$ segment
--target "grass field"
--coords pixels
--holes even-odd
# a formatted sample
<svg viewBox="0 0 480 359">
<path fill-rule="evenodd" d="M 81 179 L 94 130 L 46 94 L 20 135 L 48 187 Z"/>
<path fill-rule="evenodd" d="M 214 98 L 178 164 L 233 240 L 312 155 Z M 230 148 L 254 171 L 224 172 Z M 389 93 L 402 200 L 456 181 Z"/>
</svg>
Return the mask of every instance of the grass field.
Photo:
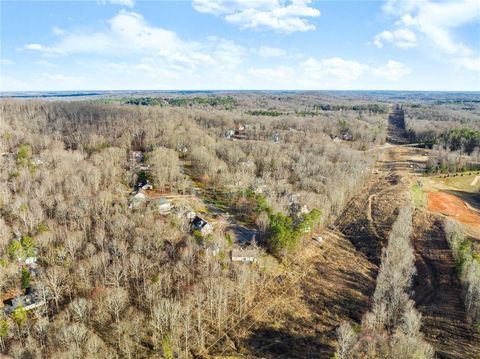
<svg viewBox="0 0 480 359">
<path fill-rule="evenodd" d="M 450 187 L 449 189 L 456 189 L 461 191 L 470 192 L 476 192 L 480 191 L 480 179 L 475 179 L 479 176 L 478 172 L 473 172 L 466 174 L 459 174 L 455 175 L 434 177 L 427 177 L 422 180 L 422 182 L 428 190 L 431 184 L 432 189 L 447 189 L 446 187 Z"/>
<path fill-rule="evenodd" d="M 454 219 L 465 225 L 466 234 L 480 240 L 480 177 L 475 171 L 467 174 L 447 175 L 427 177 L 420 178 L 417 183 L 411 187 L 411 192 L 412 200 L 417 208 L 425 208 L 433 212 L 437 212 Z"/>
<path fill-rule="evenodd" d="M 411 186 L 411 194 L 412 200 L 416 208 L 425 208 L 427 205 L 427 196 L 422 187 L 418 184 L 415 184 Z"/>
</svg>

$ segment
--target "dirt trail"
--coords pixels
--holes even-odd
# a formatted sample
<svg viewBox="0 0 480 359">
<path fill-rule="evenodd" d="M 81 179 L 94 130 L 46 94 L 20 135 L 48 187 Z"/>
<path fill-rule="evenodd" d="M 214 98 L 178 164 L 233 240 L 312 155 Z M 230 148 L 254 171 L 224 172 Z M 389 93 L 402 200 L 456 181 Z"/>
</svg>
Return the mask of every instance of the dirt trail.
<svg viewBox="0 0 480 359">
<path fill-rule="evenodd" d="M 408 143 L 407 132 L 406 132 L 404 116 L 404 111 L 400 105 L 394 105 L 391 110 L 389 114 L 388 121 L 388 129 L 387 142 L 394 144 L 404 144 Z"/>
<path fill-rule="evenodd" d="M 258 321 L 245 333 L 237 333 L 232 339 L 236 344 L 236 353 L 244 357 L 279 358 L 328 358 L 333 354 L 336 337 L 335 329 L 341 321 L 346 320 L 359 322 L 365 312 L 369 310 L 382 250 L 400 208 L 411 204 L 411 184 L 424 171 L 426 161 L 425 150 L 404 146 L 382 146 L 377 164 L 378 174 L 373 174 L 370 184 L 348 203 L 344 212 L 324 235 L 325 241 L 323 247 L 315 247 L 312 251 L 320 251 L 314 257 L 313 263 L 309 263 L 307 275 L 285 296 L 284 300 L 269 310 L 267 315 L 250 318 Z M 417 306 L 424 318 L 422 330 L 427 341 L 431 343 L 439 358 L 467 358 L 478 359 L 480 352 L 480 336 L 472 330 L 466 319 L 461 285 L 455 271 L 455 263 L 447 244 L 440 223 L 433 214 L 416 210 L 414 218 L 415 234 L 413 238 L 418 275 L 412 292 Z"/>
<path fill-rule="evenodd" d="M 477 359 L 480 354 L 480 334 L 474 330 L 467 320 L 463 297 L 462 287 L 458 279 L 455 269 L 455 262 L 446 240 L 442 227 L 441 219 L 432 214 L 417 210 L 414 217 L 414 231 L 413 242 L 416 254 L 416 263 L 417 273 L 414 284 L 414 298 L 418 309 L 423 315 L 423 331 L 426 338 L 433 346 L 439 358 L 468 358 Z"/>
</svg>

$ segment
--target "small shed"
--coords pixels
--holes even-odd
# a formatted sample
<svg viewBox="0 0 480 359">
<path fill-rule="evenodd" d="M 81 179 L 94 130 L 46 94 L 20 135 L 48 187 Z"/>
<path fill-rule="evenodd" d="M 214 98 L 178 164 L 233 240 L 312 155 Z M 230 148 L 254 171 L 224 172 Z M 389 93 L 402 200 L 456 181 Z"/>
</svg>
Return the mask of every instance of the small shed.
<svg viewBox="0 0 480 359">
<path fill-rule="evenodd" d="M 257 261 L 258 257 L 257 251 L 252 249 L 235 249 L 231 251 L 231 260 L 233 261 L 237 261 L 247 263 L 252 263 Z"/>
</svg>

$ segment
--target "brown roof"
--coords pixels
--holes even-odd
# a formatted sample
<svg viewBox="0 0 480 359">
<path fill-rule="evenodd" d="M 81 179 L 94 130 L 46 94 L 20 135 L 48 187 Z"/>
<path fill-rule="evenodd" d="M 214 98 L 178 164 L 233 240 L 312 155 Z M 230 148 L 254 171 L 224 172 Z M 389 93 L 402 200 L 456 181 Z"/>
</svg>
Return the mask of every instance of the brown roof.
<svg viewBox="0 0 480 359">
<path fill-rule="evenodd" d="M 20 289 L 16 288 L 12 288 L 7 291 L 2 293 L 0 296 L 0 308 L 4 307 L 4 306 L 3 302 L 7 300 L 15 298 L 22 295 L 23 293 Z"/>
</svg>

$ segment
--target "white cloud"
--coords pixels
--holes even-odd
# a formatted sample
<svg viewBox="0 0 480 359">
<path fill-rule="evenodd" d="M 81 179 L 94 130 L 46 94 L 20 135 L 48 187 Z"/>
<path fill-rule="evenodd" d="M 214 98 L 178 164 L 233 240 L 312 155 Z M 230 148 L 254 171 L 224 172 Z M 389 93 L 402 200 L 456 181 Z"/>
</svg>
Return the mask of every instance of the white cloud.
<svg viewBox="0 0 480 359">
<path fill-rule="evenodd" d="M 455 31 L 465 26 L 480 21 L 480 2 L 477 0 L 447 0 L 440 2 L 436 2 L 429 0 L 420 1 L 412 0 L 388 0 L 384 6 L 384 11 L 394 16 L 398 16 L 397 26 L 404 26 L 409 27 L 410 31 L 415 31 L 423 34 L 430 44 L 440 51 L 444 55 L 448 55 L 447 61 L 450 61 L 466 69 L 474 70 L 478 68 L 476 64 L 479 55 L 478 40 L 475 48 L 472 48 L 462 42 Z"/>
<path fill-rule="evenodd" d="M 66 75 L 59 73 L 51 73 L 43 72 L 41 75 L 41 80 L 52 81 L 59 85 L 60 87 L 74 89 L 80 87 L 85 82 L 86 78 L 78 76 L 74 76 Z"/>
<path fill-rule="evenodd" d="M 408 29 L 402 28 L 392 31 L 384 31 L 376 35 L 374 39 L 374 43 L 378 48 L 382 48 L 384 43 L 388 42 L 393 44 L 397 47 L 402 48 L 411 48 L 417 46 L 417 37 L 415 33 Z"/>
<path fill-rule="evenodd" d="M 14 64 L 13 61 L 3 58 L 5 59 L 1 59 L 0 62 L 1 65 L 12 65 Z"/>
<path fill-rule="evenodd" d="M 473 57 L 466 57 L 462 58 L 462 57 L 456 59 L 455 62 L 457 65 L 467 70 L 480 72 L 480 55 L 476 57 L 472 56 Z"/>
<path fill-rule="evenodd" d="M 275 67 L 269 68 L 260 68 L 252 67 L 246 72 L 250 75 L 256 77 L 260 77 L 272 80 L 282 81 L 290 79 L 294 75 L 294 71 L 291 67 L 280 65 Z"/>
<path fill-rule="evenodd" d="M 100 2 L 104 4 L 107 3 L 109 3 L 115 5 L 123 6 L 131 8 L 132 7 L 135 5 L 135 1 L 133 0 L 101 0 Z"/>
<path fill-rule="evenodd" d="M 368 71 L 368 66 L 359 62 L 351 60 L 346 60 L 339 57 L 335 57 L 319 60 L 310 58 L 300 64 L 303 71 L 309 78 L 316 79 L 334 78 L 344 82 L 349 82 L 357 79 L 363 75 Z"/>
<path fill-rule="evenodd" d="M 37 65 L 43 66 L 45 67 L 54 68 L 58 66 L 48 61 L 42 60 L 38 61 L 33 62 Z"/>
<path fill-rule="evenodd" d="M 238 25 L 242 28 L 259 29 L 269 29 L 287 33 L 308 31 L 316 29 L 314 25 L 310 24 L 307 18 L 317 17 L 320 16 L 320 10 L 310 6 L 312 0 L 290 0 L 286 1 L 272 0 L 257 0 L 253 1 L 237 0 L 193 0 L 193 8 L 199 12 L 215 14 L 215 16 L 223 17 L 227 22 Z"/>
<path fill-rule="evenodd" d="M 56 26 L 55 25 L 52 29 L 52 32 L 56 35 L 62 35 L 66 32 L 64 30 Z"/>
<path fill-rule="evenodd" d="M 210 66 L 217 69 L 229 69 L 241 63 L 245 56 L 245 50 L 233 42 L 221 38 L 213 37 L 207 38 L 203 43 L 182 40 L 175 32 L 149 25 L 139 13 L 122 11 L 107 22 L 109 26 L 107 30 L 87 33 L 75 32 L 71 33 L 65 32 L 54 46 L 47 46 L 39 44 L 26 44 L 23 49 L 40 52 L 44 55 L 54 55 L 93 54 L 111 59 L 119 58 L 148 57 L 153 58 L 156 66 L 183 73 L 190 73 L 199 66 Z M 159 71 L 150 71 L 148 66 L 137 60 L 132 65 L 159 75 Z"/>
<path fill-rule="evenodd" d="M 36 43 L 26 44 L 23 48 L 19 49 L 22 50 L 26 50 L 31 51 L 38 52 L 45 56 L 50 57 L 65 55 L 65 52 L 61 49 L 56 47 L 52 47 L 46 46 Z"/>
<path fill-rule="evenodd" d="M 399 62 L 393 60 L 389 60 L 385 65 L 371 69 L 372 73 L 376 76 L 383 78 L 390 81 L 397 81 L 401 78 L 411 73 L 410 68 L 403 64 Z"/>
<path fill-rule="evenodd" d="M 290 66 L 280 65 L 268 67 L 250 67 L 246 74 L 252 77 L 251 81 L 254 81 L 266 84 L 263 88 L 326 89 L 339 89 L 366 88 L 364 80 L 367 76 L 374 77 L 391 82 L 397 81 L 411 72 L 407 66 L 399 62 L 391 60 L 383 65 L 377 66 L 372 66 L 358 61 L 345 59 L 337 57 L 318 59 L 310 58 L 295 66 Z"/>
<path fill-rule="evenodd" d="M 285 56 L 287 53 L 284 49 L 276 47 L 265 46 L 261 46 L 258 50 L 258 54 L 262 57 L 276 57 Z"/>
</svg>

